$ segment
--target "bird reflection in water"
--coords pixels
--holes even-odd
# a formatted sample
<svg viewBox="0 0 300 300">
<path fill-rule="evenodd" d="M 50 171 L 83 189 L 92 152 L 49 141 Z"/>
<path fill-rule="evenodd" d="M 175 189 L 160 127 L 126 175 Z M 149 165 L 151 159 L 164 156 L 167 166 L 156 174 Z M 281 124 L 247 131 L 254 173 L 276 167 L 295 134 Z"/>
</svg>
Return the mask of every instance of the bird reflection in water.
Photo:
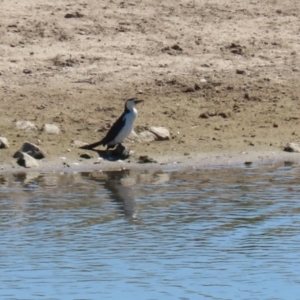
<svg viewBox="0 0 300 300">
<path fill-rule="evenodd" d="M 135 210 L 135 200 L 133 187 L 135 184 L 135 177 L 131 176 L 129 170 L 122 171 L 107 171 L 104 173 L 92 173 L 84 174 L 88 175 L 88 179 L 97 181 L 103 183 L 104 188 L 108 191 L 111 199 L 115 203 L 116 203 L 121 213 L 130 218 L 135 219 L 137 218 L 137 214 Z"/>
</svg>

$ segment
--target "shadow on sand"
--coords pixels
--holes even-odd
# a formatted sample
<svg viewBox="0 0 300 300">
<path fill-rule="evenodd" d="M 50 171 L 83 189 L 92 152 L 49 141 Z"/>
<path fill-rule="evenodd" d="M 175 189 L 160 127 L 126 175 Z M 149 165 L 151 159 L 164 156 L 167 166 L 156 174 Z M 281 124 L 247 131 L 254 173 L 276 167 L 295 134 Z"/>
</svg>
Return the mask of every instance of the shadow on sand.
<svg viewBox="0 0 300 300">
<path fill-rule="evenodd" d="M 128 149 L 123 146 L 117 146 L 115 149 L 111 150 L 106 150 L 88 149 L 97 153 L 98 153 L 99 157 L 103 158 L 103 159 L 111 161 L 124 160 L 130 157 L 130 149 Z"/>
</svg>

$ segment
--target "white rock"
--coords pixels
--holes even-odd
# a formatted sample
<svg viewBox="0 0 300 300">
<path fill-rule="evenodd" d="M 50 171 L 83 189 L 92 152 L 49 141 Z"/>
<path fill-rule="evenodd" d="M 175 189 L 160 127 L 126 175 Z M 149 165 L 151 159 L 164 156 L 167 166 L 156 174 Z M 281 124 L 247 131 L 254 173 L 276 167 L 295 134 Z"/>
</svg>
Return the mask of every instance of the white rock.
<svg viewBox="0 0 300 300">
<path fill-rule="evenodd" d="M 32 122 L 28 121 L 17 121 L 16 124 L 17 129 L 21 130 L 25 130 L 27 132 L 37 131 L 37 128 Z"/>
<path fill-rule="evenodd" d="M 149 130 L 144 131 L 138 134 L 133 130 L 129 136 L 129 137 L 126 138 L 125 142 L 136 142 L 143 143 L 151 142 L 157 140 L 166 140 L 170 139 L 170 133 L 167 128 L 161 127 L 150 127 Z"/>
<path fill-rule="evenodd" d="M 149 131 L 144 131 L 139 134 L 139 139 L 140 137 L 141 142 L 150 142 L 156 140 L 157 138 L 155 134 Z"/>
<path fill-rule="evenodd" d="M 21 166 L 28 168 L 30 168 L 34 167 L 39 166 L 38 162 L 31 156 L 26 153 L 22 152 L 21 152 L 18 158 L 17 163 Z"/>
<path fill-rule="evenodd" d="M 79 148 L 83 146 L 87 145 L 89 144 L 78 140 L 72 140 L 70 144 L 73 148 L 74 147 Z"/>
<path fill-rule="evenodd" d="M 168 129 L 164 127 L 153 127 L 155 126 L 149 128 L 150 133 L 151 132 L 156 136 L 158 140 L 169 140 L 170 138 L 170 133 Z"/>
<path fill-rule="evenodd" d="M 21 154 L 22 153 L 26 153 L 31 156 L 37 159 L 41 159 L 46 157 L 45 153 L 36 145 L 32 143 L 28 142 L 24 142 L 21 148 L 15 153 L 13 157 L 15 158 L 19 158 Z"/>
<path fill-rule="evenodd" d="M 9 144 L 7 138 L 3 137 L 0 137 L 0 149 L 7 148 L 5 149 L 9 148 Z"/>
<path fill-rule="evenodd" d="M 60 134 L 61 132 L 60 128 L 57 125 L 53 124 L 44 124 L 42 128 L 42 131 L 48 134 Z"/>
<path fill-rule="evenodd" d="M 138 134 L 137 134 L 133 129 L 129 136 L 125 139 L 125 142 L 140 142 L 138 143 L 142 142 Z"/>
<path fill-rule="evenodd" d="M 284 151 L 291 152 L 295 152 L 299 153 L 300 151 L 300 145 L 296 143 L 290 142 L 292 143 L 287 143 L 286 148 L 285 146 Z"/>
</svg>

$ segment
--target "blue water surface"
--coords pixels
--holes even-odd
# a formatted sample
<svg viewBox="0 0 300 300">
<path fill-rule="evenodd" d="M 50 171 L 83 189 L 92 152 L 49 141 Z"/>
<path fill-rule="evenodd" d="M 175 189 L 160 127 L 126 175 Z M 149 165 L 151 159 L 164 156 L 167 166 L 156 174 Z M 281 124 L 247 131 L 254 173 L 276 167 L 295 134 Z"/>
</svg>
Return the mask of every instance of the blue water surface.
<svg viewBox="0 0 300 300">
<path fill-rule="evenodd" d="M 25 300 L 44 299 L 63 300 L 120 299 L 229 299 L 300 299 L 300 167 L 292 165 L 266 166 L 175 171 L 121 171 L 58 174 L 24 173 L 0 176 L 0 299 L 6 300 L 19 299 Z"/>
</svg>

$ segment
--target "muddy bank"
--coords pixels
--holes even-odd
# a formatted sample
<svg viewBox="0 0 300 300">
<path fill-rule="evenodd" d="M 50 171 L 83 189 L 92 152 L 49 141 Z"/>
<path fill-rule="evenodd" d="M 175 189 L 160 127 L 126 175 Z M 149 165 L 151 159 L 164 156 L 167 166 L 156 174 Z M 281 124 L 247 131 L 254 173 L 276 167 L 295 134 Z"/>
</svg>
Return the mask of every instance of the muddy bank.
<svg viewBox="0 0 300 300">
<path fill-rule="evenodd" d="M 1 167 L 0 174 L 34 172 L 67 172 L 82 172 L 97 171 L 102 172 L 110 170 L 171 170 L 186 170 L 193 169 L 233 167 L 255 167 L 261 165 L 279 165 L 283 164 L 287 165 L 300 164 L 300 153 L 292 153 L 275 150 L 273 151 L 233 152 L 235 151 L 225 152 L 205 153 L 183 156 L 157 156 L 149 157 L 156 161 L 147 163 L 144 162 L 140 163 L 138 157 L 133 154 L 133 157 L 127 160 L 110 161 L 101 159 L 98 155 L 94 155 L 89 159 L 84 159 L 77 156 L 70 155 L 59 157 L 48 157 L 39 162 L 39 167 L 26 168 L 19 166 L 13 158 L 10 163 L 4 163 Z"/>
<path fill-rule="evenodd" d="M 211 157 L 230 154 L 234 156 L 244 152 L 254 153 L 259 161 L 260 151 L 278 153 L 279 160 L 289 154 L 280 153 L 287 142 L 300 142 L 299 120 L 300 96 L 298 55 L 300 48 L 298 21 L 300 8 L 297 0 L 255 2 L 230 0 L 214 1 L 154 1 L 108 2 L 91 1 L 87 4 L 66 0 L 55 3 L 48 1 L 25 0 L 21 2 L 4 1 L 1 6 L 0 30 L 1 34 L 0 79 L 1 136 L 7 137 L 10 145 L 9 150 L 0 150 L 0 162 L 3 167 L 11 165 L 13 155 L 25 141 L 39 143 L 48 154 L 46 164 L 60 165 L 60 157 L 69 157 L 71 163 L 77 162 L 80 153 L 70 146 L 72 140 L 80 140 L 88 143 L 99 140 L 122 111 L 125 99 L 136 96 L 146 101 L 139 109 L 136 130 L 151 126 L 164 126 L 170 130 L 172 139 L 162 142 L 138 143 L 126 145 L 134 150 L 137 157 L 143 155 L 168 161 L 175 157 L 185 160 L 189 157 L 196 163 L 207 160 L 219 162 Z M 16 121 L 32 121 L 38 130 L 32 132 L 16 129 Z M 56 124 L 60 129 L 60 134 L 48 134 L 41 130 L 45 124 Z M 91 162 L 81 162 L 92 166 Z"/>
</svg>

